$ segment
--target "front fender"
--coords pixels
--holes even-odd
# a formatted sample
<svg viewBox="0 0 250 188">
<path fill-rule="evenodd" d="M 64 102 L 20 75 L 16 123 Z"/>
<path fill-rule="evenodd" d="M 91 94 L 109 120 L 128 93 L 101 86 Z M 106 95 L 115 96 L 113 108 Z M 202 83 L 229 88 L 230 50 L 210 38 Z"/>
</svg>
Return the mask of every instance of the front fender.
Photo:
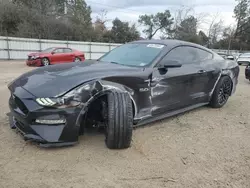
<svg viewBox="0 0 250 188">
<path fill-rule="evenodd" d="M 94 101 L 101 96 L 102 96 L 111 92 L 121 92 L 128 93 L 133 103 L 134 111 L 134 115 L 138 114 L 137 113 L 137 106 L 133 96 L 134 95 L 134 91 L 132 89 L 125 86 L 124 85 L 108 81 L 98 80 L 99 81 L 95 81 L 95 87 L 92 88 L 92 91 L 89 92 L 94 94 L 89 96 L 89 97 L 84 104 L 78 116 L 76 123 L 76 125 L 80 127 L 80 125 L 81 119 L 86 112 L 90 104 Z"/>
</svg>

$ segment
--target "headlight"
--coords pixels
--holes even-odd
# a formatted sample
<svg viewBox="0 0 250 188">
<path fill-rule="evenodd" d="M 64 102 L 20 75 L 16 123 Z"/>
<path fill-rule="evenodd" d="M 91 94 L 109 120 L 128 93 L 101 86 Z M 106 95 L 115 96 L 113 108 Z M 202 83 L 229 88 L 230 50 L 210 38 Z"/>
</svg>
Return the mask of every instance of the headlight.
<svg viewBox="0 0 250 188">
<path fill-rule="evenodd" d="M 63 96 L 58 98 L 37 98 L 36 101 L 39 105 L 50 107 L 61 108 L 66 108 L 79 106 L 80 104 L 86 102 L 93 94 L 94 89 L 95 91 L 95 83 L 89 83 L 80 86 L 67 93 Z"/>
<path fill-rule="evenodd" d="M 32 56 L 32 59 L 36 59 L 40 57 L 37 55 L 34 56 Z"/>
</svg>

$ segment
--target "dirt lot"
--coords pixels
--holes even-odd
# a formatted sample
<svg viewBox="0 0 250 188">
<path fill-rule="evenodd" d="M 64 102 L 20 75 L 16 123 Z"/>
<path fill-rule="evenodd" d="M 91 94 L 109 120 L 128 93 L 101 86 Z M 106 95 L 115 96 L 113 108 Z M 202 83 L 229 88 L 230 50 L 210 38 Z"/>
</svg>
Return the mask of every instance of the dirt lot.
<svg viewBox="0 0 250 188">
<path fill-rule="evenodd" d="M 19 62 L 0 62 L 0 89 L 1 95 L 0 110 L 0 188 L 60 188 L 65 187 L 69 188 L 98 187 L 116 188 L 144 187 L 142 188 L 165 187 L 193 188 L 198 187 L 228 187 L 241 188 L 250 186 L 250 82 L 244 79 L 244 67 L 241 67 L 239 86 L 236 93 L 222 109 L 212 109 L 205 107 L 138 129 L 134 131 L 132 147 L 126 150 L 117 151 L 106 149 L 104 142 L 104 136 L 97 134 L 84 135 L 80 139 L 80 144 L 73 147 L 56 149 L 42 149 L 33 144 L 25 143 L 20 136 L 10 129 L 7 118 L 9 93 L 6 86 L 12 79 L 25 72 L 32 69 Z"/>
</svg>

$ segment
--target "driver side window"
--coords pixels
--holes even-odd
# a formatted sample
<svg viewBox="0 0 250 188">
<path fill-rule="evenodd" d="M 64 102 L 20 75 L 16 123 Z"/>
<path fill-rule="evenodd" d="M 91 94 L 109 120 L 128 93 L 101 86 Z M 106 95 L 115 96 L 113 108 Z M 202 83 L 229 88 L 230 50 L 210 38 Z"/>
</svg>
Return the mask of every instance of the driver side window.
<svg viewBox="0 0 250 188">
<path fill-rule="evenodd" d="M 160 64 L 166 64 L 166 62 L 170 61 L 174 61 L 178 62 L 183 65 L 184 64 L 189 64 L 194 62 L 195 61 L 196 61 L 197 54 L 195 49 L 191 47 L 185 46 L 180 46 L 173 49 L 161 60 Z"/>
</svg>

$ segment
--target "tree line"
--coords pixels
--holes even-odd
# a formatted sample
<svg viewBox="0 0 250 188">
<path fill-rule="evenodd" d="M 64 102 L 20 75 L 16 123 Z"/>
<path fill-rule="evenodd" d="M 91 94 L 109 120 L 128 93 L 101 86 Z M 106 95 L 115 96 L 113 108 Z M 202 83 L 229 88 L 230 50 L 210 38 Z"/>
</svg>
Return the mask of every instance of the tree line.
<svg viewBox="0 0 250 188">
<path fill-rule="evenodd" d="M 48 39 L 67 40 L 84 41 L 103 42 L 124 43 L 140 39 L 140 33 L 137 28 L 138 24 L 144 28 L 143 32 L 148 39 L 152 39 L 158 35 L 163 39 L 177 39 L 197 43 L 210 48 L 223 49 L 250 50 L 250 0 L 236 0 L 237 4 L 234 9 L 234 16 L 237 22 L 236 26 L 224 26 L 223 20 L 219 19 L 219 14 L 212 16 L 202 14 L 196 15 L 192 8 L 187 8 L 183 7 L 173 13 L 167 10 L 153 14 L 140 15 L 137 24 L 131 24 L 128 22 L 120 20 L 118 17 L 112 20 L 112 27 L 107 29 L 107 13 L 105 10 L 101 11 L 94 22 L 91 17 L 91 7 L 83 0 L 0 0 L 0 35 L 5 35 L 19 37 L 31 37 Z M 210 27 L 205 30 L 199 29 L 204 22 Z"/>
</svg>

